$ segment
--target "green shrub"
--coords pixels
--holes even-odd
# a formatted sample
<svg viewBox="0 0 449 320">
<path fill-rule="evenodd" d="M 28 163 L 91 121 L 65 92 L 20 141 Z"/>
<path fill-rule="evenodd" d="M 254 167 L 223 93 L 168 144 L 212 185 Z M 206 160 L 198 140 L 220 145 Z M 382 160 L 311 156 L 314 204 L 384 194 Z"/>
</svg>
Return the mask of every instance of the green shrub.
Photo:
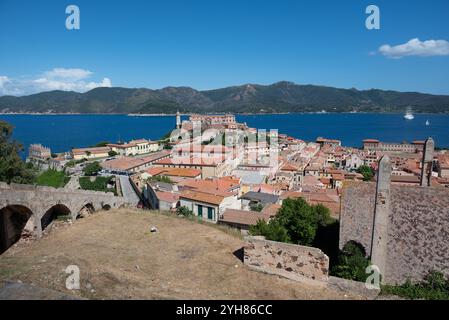
<svg viewBox="0 0 449 320">
<path fill-rule="evenodd" d="M 102 168 L 100 165 L 98 161 L 94 161 L 94 162 L 87 164 L 83 169 L 84 174 L 87 176 L 92 176 L 97 174 Z"/>
<path fill-rule="evenodd" d="M 185 217 L 192 217 L 194 215 L 192 211 L 188 208 L 184 206 L 181 206 L 177 208 L 177 214 Z"/>
<path fill-rule="evenodd" d="M 373 178 L 375 173 L 373 169 L 369 166 L 365 165 L 361 165 L 357 170 L 357 172 L 363 175 L 363 180 L 366 181 L 371 181 Z"/>
<path fill-rule="evenodd" d="M 171 184 L 175 183 L 168 177 L 166 176 L 162 176 L 156 175 L 158 176 L 153 176 L 147 179 L 149 181 L 154 181 L 167 183 Z"/>
<path fill-rule="evenodd" d="M 250 209 L 253 211 L 261 212 L 263 210 L 264 206 L 260 203 L 256 204 L 252 205 L 251 204 Z"/>
<path fill-rule="evenodd" d="M 335 276 L 347 279 L 356 281 L 365 282 L 367 277 L 370 275 L 366 274 L 366 269 L 370 264 L 370 260 L 366 256 L 365 251 L 361 245 L 353 241 L 349 241 L 343 248 L 343 250 L 339 253 L 338 257 L 337 264 L 331 268 L 331 274 Z"/>
<path fill-rule="evenodd" d="M 430 271 L 426 276 L 423 281 L 417 283 L 413 283 L 408 279 L 404 284 L 397 286 L 385 285 L 381 287 L 382 291 L 380 292 L 383 294 L 391 294 L 411 299 L 441 300 L 449 300 L 449 281 L 441 272 L 435 271 Z"/>
<path fill-rule="evenodd" d="M 321 205 L 309 205 L 303 198 L 293 199 L 288 198 L 284 200 L 282 206 L 278 211 L 277 215 L 269 223 L 263 222 L 259 222 L 254 228 L 250 229 L 251 235 L 263 235 L 269 240 L 285 242 L 308 246 L 312 245 L 315 239 L 317 231 L 320 226 L 325 226 L 334 221 L 330 216 L 329 209 Z"/>
<path fill-rule="evenodd" d="M 38 176 L 36 180 L 36 184 L 42 186 L 48 186 L 56 188 L 61 188 L 65 186 L 71 178 L 64 173 L 64 172 L 51 169 L 49 169 Z"/>
<path fill-rule="evenodd" d="M 107 192 L 112 192 L 116 195 L 116 191 L 115 188 L 108 188 L 108 183 L 109 185 L 112 181 L 113 177 L 96 177 L 92 182 L 90 177 L 79 177 L 79 182 L 81 189 L 86 190 L 96 191 Z"/>
<path fill-rule="evenodd" d="M 291 242 L 286 228 L 283 227 L 278 221 L 274 220 L 269 223 L 262 219 L 257 221 L 256 225 L 250 227 L 249 233 L 252 235 L 259 235 L 263 236 L 268 240 L 290 243 Z"/>
</svg>

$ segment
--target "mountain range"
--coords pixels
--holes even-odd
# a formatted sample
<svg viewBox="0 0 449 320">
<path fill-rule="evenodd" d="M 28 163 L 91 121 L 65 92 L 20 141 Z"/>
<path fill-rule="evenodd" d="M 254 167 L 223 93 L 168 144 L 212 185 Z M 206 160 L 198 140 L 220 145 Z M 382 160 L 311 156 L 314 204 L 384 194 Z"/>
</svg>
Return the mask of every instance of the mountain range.
<svg viewBox="0 0 449 320">
<path fill-rule="evenodd" d="M 187 87 L 169 87 L 155 90 L 143 88 L 100 87 L 84 93 L 69 91 L 51 91 L 25 96 L 0 96 L 0 113 L 89 113 L 150 114 L 172 114 L 178 110 L 185 113 L 221 113 L 225 112 L 240 113 L 277 113 L 300 112 L 382 112 L 403 112 L 410 106 L 414 112 L 443 113 L 449 113 L 449 95 L 434 95 L 415 92 L 402 92 L 373 89 L 369 90 L 345 89 L 312 85 L 300 85 L 289 82 L 283 81 L 269 85 L 248 84 L 212 90 L 200 91 Z"/>
</svg>

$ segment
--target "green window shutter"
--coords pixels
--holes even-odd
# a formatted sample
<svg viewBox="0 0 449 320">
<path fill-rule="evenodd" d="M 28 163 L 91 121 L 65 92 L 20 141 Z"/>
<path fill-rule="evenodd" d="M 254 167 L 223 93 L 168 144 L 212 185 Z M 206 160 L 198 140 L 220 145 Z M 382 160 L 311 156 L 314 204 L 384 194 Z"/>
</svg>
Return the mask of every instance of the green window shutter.
<svg viewBox="0 0 449 320">
<path fill-rule="evenodd" d="M 208 208 L 208 219 L 213 220 L 214 220 L 213 208 L 209 207 Z"/>
</svg>

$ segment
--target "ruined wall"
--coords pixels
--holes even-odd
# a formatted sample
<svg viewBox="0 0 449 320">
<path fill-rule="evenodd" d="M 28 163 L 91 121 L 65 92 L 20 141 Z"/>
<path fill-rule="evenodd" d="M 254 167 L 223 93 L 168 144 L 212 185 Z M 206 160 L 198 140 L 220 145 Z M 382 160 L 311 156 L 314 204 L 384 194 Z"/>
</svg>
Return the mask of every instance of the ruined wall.
<svg viewBox="0 0 449 320">
<path fill-rule="evenodd" d="M 244 258 L 244 264 L 249 267 L 258 271 L 281 276 L 298 281 L 303 281 L 309 279 L 325 282 L 328 280 L 329 264 L 329 258 L 321 250 L 316 248 L 297 245 L 277 242 L 265 240 L 263 237 L 245 237 Z"/>
</svg>

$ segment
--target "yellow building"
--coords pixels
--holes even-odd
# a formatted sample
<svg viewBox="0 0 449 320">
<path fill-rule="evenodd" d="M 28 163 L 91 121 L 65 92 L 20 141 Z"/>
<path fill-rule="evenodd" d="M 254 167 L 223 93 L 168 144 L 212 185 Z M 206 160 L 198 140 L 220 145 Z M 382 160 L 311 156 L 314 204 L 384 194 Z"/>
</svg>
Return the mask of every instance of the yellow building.
<svg viewBox="0 0 449 320">
<path fill-rule="evenodd" d="M 159 151 L 160 147 L 158 141 L 152 141 L 144 139 L 139 139 L 137 140 L 133 140 L 127 143 L 123 144 L 108 144 L 112 151 L 113 151 L 120 155 L 125 156 L 139 155 Z"/>
<path fill-rule="evenodd" d="M 78 160 L 87 159 L 87 160 L 101 158 L 105 158 L 109 156 L 109 152 L 111 151 L 111 147 L 95 147 L 91 148 L 84 148 L 72 149 L 72 156 L 74 160 Z"/>
</svg>

